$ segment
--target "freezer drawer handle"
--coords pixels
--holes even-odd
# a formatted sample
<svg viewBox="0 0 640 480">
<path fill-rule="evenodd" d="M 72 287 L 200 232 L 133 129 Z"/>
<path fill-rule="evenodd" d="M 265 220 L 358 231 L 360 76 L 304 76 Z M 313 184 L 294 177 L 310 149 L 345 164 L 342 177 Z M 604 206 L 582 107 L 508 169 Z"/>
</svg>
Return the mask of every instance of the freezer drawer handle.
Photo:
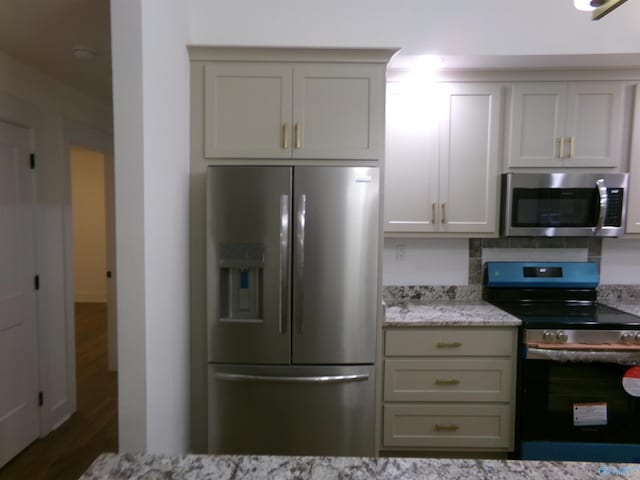
<svg viewBox="0 0 640 480">
<path fill-rule="evenodd" d="M 282 334 L 286 333 L 288 310 L 288 284 L 289 280 L 288 273 L 289 229 L 289 195 L 281 195 L 280 200 L 280 247 L 279 270 L 279 279 L 280 283 L 279 290 L 279 333 Z"/>
<path fill-rule="evenodd" d="M 458 348 L 462 346 L 463 345 L 459 342 L 438 342 L 437 344 L 437 348 Z"/>
<path fill-rule="evenodd" d="M 369 380 L 369 374 L 338 375 L 336 376 L 302 376 L 298 377 L 276 376 L 248 375 L 242 374 L 216 373 L 215 378 L 220 381 L 239 382 L 250 382 L 279 383 L 292 383 L 296 384 L 303 383 L 323 384 L 332 383 L 348 383 Z"/>
</svg>

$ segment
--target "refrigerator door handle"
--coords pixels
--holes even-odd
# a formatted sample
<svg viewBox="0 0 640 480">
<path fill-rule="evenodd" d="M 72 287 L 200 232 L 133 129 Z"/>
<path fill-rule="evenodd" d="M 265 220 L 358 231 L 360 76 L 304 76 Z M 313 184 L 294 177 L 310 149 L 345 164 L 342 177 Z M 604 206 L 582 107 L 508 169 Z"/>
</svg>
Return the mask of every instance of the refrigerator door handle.
<svg viewBox="0 0 640 480">
<path fill-rule="evenodd" d="M 294 291 L 296 296 L 295 305 L 295 313 L 300 335 L 303 333 L 303 323 L 304 277 L 304 258 L 305 236 L 306 206 L 307 196 L 301 193 L 297 206 L 296 219 L 296 232 L 297 246 L 296 253 L 297 257 L 296 268 L 296 279 Z"/>
<path fill-rule="evenodd" d="M 279 333 L 283 334 L 287 331 L 288 309 L 288 284 L 289 280 L 288 271 L 289 233 L 289 195 L 280 195 L 280 238 L 279 279 Z"/>
<path fill-rule="evenodd" d="M 298 376 L 294 377 L 280 376 L 270 376 L 224 373 L 216 373 L 213 377 L 217 380 L 231 382 L 248 382 L 252 383 L 256 382 L 277 383 L 310 384 L 345 383 L 364 381 L 369 380 L 369 374 L 363 374 L 344 375 L 326 376 Z"/>
</svg>

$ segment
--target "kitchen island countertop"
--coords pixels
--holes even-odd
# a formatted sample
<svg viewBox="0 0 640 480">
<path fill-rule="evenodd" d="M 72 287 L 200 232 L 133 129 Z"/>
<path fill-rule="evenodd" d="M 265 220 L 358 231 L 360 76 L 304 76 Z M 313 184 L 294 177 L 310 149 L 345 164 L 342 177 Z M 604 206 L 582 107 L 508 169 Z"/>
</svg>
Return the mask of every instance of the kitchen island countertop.
<svg viewBox="0 0 640 480">
<path fill-rule="evenodd" d="M 450 326 L 521 326 L 521 320 L 488 303 L 481 300 L 477 301 L 453 301 L 442 301 L 425 304 L 411 303 L 387 307 L 383 326 L 390 327 Z"/>
<path fill-rule="evenodd" d="M 268 456 L 229 456 L 195 455 L 171 456 L 144 454 L 101 454 L 79 480 L 146 480 L 157 479 L 214 480 L 255 479 L 274 480 L 303 479 L 404 480 L 541 480 L 636 479 L 640 479 L 640 464 L 610 464 L 583 462 L 453 459 L 409 458 L 304 457 Z"/>
</svg>

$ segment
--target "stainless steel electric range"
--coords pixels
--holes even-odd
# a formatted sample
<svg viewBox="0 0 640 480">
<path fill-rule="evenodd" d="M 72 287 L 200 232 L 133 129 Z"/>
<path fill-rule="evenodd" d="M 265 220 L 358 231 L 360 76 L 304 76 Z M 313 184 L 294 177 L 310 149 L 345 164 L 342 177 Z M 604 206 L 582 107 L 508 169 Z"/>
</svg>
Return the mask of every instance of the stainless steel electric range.
<svg viewBox="0 0 640 480">
<path fill-rule="evenodd" d="M 598 303 L 596 289 L 599 283 L 598 265 L 590 262 L 486 262 L 485 267 L 484 299 L 522 320 L 518 376 L 516 455 L 523 459 L 634 462 L 640 463 L 640 353 L 640 317 Z"/>
</svg>

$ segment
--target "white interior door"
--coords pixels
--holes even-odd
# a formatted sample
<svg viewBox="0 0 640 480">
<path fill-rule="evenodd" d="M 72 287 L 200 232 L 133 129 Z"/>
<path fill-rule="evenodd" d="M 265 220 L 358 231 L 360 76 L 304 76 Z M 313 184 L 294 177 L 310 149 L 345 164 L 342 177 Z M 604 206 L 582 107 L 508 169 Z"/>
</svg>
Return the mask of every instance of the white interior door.
<svg viewBox="0 0 640 480">
<path fill-rule="evenodd" d="M 35 293 L 34 289 L 33 200 L 34 196 L 33 175 L 29 165 L 30 145 L 30 131 L 0 122 L 0 467 L 36 439 L 39 433 L 37 351 Z"/>
</svg>

